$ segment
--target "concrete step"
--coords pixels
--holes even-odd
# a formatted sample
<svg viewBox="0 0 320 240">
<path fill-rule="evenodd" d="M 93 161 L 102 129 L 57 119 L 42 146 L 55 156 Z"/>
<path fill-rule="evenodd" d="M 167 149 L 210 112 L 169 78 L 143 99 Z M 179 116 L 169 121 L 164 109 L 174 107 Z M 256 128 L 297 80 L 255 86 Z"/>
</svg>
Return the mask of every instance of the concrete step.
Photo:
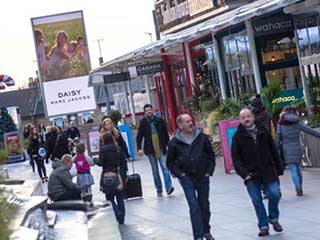
<svg viewBox="0 0 320 240">
<path fill-rule="evenodd" d="M 57 219 L 57 215 L 56 212 L 49 210 L 47 212 L 47 223 L 48 227 L 53 228 L 55 224 Z"/>
</svg>

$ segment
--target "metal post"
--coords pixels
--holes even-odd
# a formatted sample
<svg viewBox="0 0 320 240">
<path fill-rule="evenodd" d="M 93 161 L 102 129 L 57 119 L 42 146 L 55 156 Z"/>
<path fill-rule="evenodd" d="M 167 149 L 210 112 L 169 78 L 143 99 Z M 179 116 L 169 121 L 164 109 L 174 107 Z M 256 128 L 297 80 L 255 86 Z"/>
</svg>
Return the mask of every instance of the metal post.
<svg viewBox="0 0 320 240">
<path fill-rule="evenodd" d="M 297 53 L 298 58 L 299 62 L 299 66 L 300 70 L 302 83 L 303 87 L 303 91 L 305 98 L 306 107 L 309 113 L 311 113 L 312 108 L 310 92 L 309 86 L 305 78 L 305 75 L 304 68 L 301 61 L 301 56 L 299 46 L 299 41 L 298 36 L 296 31 L 294 31 L 296 41 Z"/>
<path fill-rule="evenodd" d="M 132 117 L 133 123 L 135 126 L 137 121 L 136 120 L 135 109 L 133 95 L 131 83 L 131 81 L 129 78 L 128 84 L 128 88 L 130 99 L 131 106 L 132 112 Z"/>
<path fill-rule="evenodd" d="M 219 82 L 221 93 L 222 100 L 228 99 L 227 98 L 225 81 L 225 78 L 224 69 L 221 56 L 219 49 L 219 43 L 217 39 L 215 37 L 213 33 L 212 36 L 212 37 L 214 45 L 213 48 L 215 59 L 217 66 L 218 74 L 219 78 Z"/>
<path fill-rule="evenodd" d="M 145 86 L 146 92 L 148 99 L 149 104 L 152 104 L 151 100 L 152 101 L 150 93 L 150 89 L 149 78 L 150 75 L 146 75 L 144 76 L 145 82 Z"/>
<path fill-rule="evenodd" d="M 252 26 L 252 21 L 250 20 L 246 20 L 245 23 L 248 39 L 249 44 L 250 48 L 251 56 L 251 62 L 253 70 L 256 87 L 257 93 L 261 94 L 262 87 L 260 71 L 260 69 L 257 56 L 256 46 L 255 42 L 254 33 Z"/>
<path fill-rule="evenodd" d="M 107 84 L 105 84 L 103 88 L 105 93 L 106 101 L 106 111 L 107 113 L 112 110 L 111 109 L 111 108 L 109 100 L 109 94 Z"/>
<path fill-rule="evenodd" d="M 189 75 L 190 77 L 190 81 L 192 86 L 191 87 L 195 86 L 195 81 L 194 77 L 193 68 L 190 50 L 189 43 L 184 43 L 185 47 L 185 53 L 188 66 Z"/>
</svg>

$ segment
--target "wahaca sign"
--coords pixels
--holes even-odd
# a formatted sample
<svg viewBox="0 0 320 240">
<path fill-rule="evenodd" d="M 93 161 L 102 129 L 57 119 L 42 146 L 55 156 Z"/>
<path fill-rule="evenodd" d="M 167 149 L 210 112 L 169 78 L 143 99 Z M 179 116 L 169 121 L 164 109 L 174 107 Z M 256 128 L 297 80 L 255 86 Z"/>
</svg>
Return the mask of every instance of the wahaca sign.
<svg viewBox="0 0 320 240">
<path fill-rule="evenodd" d="M 294 26 L 293 21 L 291 17 L 286 15 L 282 15 L 275 17 L 271 17 L 264 19 L 260 19 L 253 22 L 253 27 L 255 35 L 256 36 L 260 36 L 264 35 L 281 33 L 291 31 L 293 31 Z"/>
<path fill-rule="evenodd" d="M 298 89 L 293 89 L 282 91 L 278 94 L 278 96 L 273 99 L 272 104 L 276 104 L 281 107 L 284 107 L 290 105 L 290 104 L 303 98 L 303 89 L 301 88 L 296 88 Z"/>
</svg>

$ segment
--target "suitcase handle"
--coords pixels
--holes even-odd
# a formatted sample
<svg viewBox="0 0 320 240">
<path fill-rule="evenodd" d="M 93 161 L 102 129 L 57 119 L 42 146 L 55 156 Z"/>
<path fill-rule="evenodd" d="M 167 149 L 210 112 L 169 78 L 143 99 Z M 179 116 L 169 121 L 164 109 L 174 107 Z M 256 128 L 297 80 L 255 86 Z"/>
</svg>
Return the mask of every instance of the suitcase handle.
<svg viewBox="0 0 320 240">
<path fill-rule="evenodd" d="M 130 161 L 132 162 L 132 168 L 133 174 L 135 174 L 134 161 L 136 160 L 132 158 Z"/>
</svg>

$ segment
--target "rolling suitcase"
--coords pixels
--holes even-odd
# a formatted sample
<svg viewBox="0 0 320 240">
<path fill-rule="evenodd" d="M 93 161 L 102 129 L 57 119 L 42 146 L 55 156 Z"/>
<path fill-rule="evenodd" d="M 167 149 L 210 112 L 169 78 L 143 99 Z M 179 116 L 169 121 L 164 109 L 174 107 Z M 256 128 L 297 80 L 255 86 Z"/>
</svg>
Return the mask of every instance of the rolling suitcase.
<svg viewBox="0 0 320 240">
<path fill-rule="evenodd" d="M 141 177 L 140 176 L 138 173 L 135 173 L 134 166 L 134 160 L 130 160 L 132 161 L 132 164 L 133 174 L 128 175 L 126 183 L 125 191 L 125 195 L 126 199 L 135 198 L 140 197 L 141 198 L 143 194 L 142 191 Z"/>
</svg>

